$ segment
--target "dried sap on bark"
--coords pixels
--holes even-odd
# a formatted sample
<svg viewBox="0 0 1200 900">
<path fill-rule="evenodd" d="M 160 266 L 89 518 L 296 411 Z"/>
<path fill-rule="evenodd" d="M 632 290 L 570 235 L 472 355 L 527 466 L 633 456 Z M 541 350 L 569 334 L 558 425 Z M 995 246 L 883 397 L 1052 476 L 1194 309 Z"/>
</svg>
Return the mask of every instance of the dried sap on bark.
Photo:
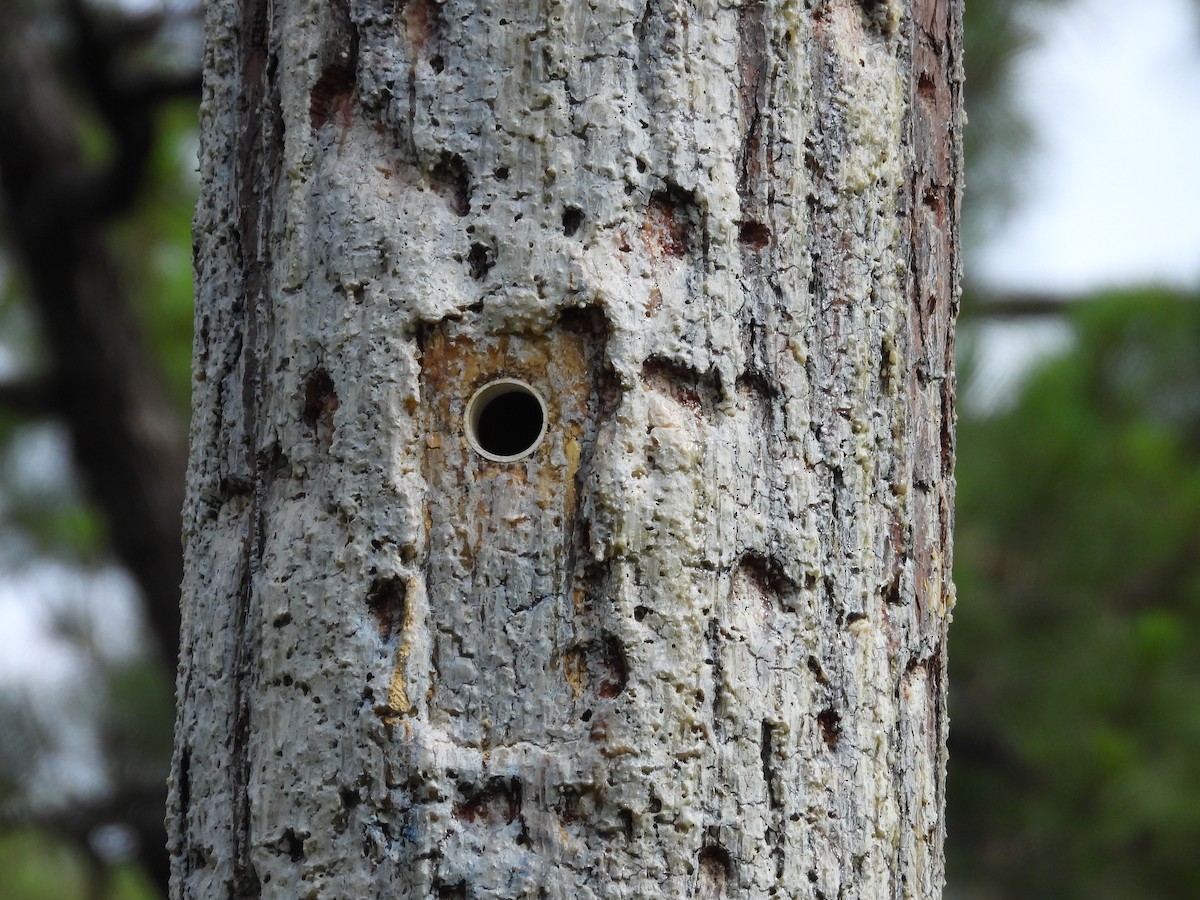
<svg viewBox="0 0 1200 900">
<path fill-rule="evenodd" d="M 581 473 L 595 429 L 597 336 L 560 327 L 545 334 L 455 334 L 451 323 L 425 335 L 422 358 L 422 393 L 425 419 L 428 535 L 427 576 L 433 671 L 428 715 L 461 745 L 488 748 L 525 740 L 544 741 L 548 733 L 567 733 L 587 727 L 579 718 L 580 700 L 564 673 L 563 660 L 590 635 L 573 605 L 580 533 L 578 526 Z M 505 378 L 528 385 L 545 400 L 545 434 L 529 454 L 513 460 L 490 459 L 475 450 L 468 439 L 466 415 L 469 402 L 481 387 Z"/>
</svg>

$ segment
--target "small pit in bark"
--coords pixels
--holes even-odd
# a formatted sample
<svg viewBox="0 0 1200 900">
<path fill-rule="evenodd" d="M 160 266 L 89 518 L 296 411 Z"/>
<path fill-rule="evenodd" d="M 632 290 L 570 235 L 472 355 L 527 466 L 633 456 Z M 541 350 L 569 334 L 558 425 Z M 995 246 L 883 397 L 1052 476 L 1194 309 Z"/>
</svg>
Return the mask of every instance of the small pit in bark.
<svg viewBox="0 0 1200 900">
<path fill-rule="evenodd" d="M 367 605 L 375 619 L 380 638 L 385 642 L 390 641 L 395 634 L 399 634 L 403 629 L 407 613 L 407 588 L 403 580 L 397 577 L 376 579 L 371 585 L 367 597 Z"/>
<path fill-rule="evenodd" d="M 332 378 L 324 368 L 318 368 L 307 377 L 304 386 L 304 402 L 302 412 L 302 420 L 326 448 L 331 444 L 334 431 L 334 416 L 340 404 Z"/>
<path fill-rule="evenodd" d="M 837 749 L 841 734 L 841 728 L 840 715 L 831 708 L 827 708 L 818 714 L 817 718 L 820 734 L 827 747 L 831 750 Z"/>
<path fill-rule="evenodd" d="M 580 208 L 573 206 L 568 206 L 563 213 L 562 220 L 563 229 L 565 236 L 570 237 L 574 236 L 579 230 L 584 218 L 583 212 Z"/>
</svg>

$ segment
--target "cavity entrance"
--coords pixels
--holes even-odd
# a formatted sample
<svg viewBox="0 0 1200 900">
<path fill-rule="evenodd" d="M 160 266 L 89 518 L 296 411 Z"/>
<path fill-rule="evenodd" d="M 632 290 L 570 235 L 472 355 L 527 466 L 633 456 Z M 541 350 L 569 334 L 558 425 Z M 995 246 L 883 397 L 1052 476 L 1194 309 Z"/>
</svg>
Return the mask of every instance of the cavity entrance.
<svg viewBox="0 0 1200 900">
<path fill-rule="evenodd" d="M 532 386 L 520 380 L 501 377 L 486 384 L 476 391 L 467 404 L 464 418 L 466 435 L 472 448 L 483 457 L 496 462 L 511 462 L 523 459 L 532 454 L 546 434 L 547 408 L 544 399 Z"/>
</svg>

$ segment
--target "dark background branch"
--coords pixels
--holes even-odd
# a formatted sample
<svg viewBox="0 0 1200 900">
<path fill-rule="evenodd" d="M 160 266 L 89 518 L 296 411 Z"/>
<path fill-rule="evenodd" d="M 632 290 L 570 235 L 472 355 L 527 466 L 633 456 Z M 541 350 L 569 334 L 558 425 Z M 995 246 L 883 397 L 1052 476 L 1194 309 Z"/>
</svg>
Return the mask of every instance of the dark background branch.
<svg viewBox="0 0 1200 900">
<path fill-rule="evenodd" d="M 49 380 L 41 377 L 22 377 L 0 382 L 0 412 L 7 412 L 29 417 L 42 417 L 54 414 L 53 393 Z"/>
</svg>

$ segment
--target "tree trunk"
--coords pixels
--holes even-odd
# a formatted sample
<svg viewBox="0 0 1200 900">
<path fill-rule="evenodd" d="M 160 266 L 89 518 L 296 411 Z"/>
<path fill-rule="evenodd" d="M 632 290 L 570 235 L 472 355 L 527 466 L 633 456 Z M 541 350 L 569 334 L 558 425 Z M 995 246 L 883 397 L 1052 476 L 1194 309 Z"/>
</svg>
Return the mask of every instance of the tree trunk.
<svg viewBox="0 0 1200 900">
<path fill-rule="evenodd" d="M 178 732 L 169 822 L 175 897 L 938 897 L 942 880 L 946 628 L 954 594 L 949 578 L 953 444 L 952 330 L 958 279 L 960 12 L 958 0 L 694 3 L 333 0 L 216 0 L 210 4 L 197 245 L 197 329 Z"/>
</svg>

